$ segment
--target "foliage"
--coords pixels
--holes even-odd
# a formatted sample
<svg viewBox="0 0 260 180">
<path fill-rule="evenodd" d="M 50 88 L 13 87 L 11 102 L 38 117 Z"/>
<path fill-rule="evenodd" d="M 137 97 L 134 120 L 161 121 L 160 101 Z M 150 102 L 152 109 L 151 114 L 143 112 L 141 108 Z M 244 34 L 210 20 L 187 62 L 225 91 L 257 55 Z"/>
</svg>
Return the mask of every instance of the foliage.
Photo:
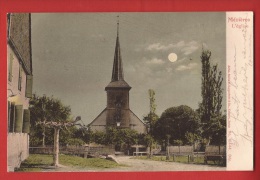
<svg viewBox="0 0 260 180">
<path fill-rule="evenodd" d="M 90 128 L 86 129 L 80 128 L 76 128 L 76 129 L 73 133 L 73 138 L 78 138 L 85 142 L 86 144 L 90 143 L 92 135 L 92 130 L 91 132 Z"/>
<path fill-rule="evenodd" d="M 216 118 L 212 118 L 211 127 L 210 127 L 207 129 L 205 129 L 205 133 L 210 134 L 211 134 L 211 143 L 217 145 L 225 145 L 226 143 L 226 115 L 221 115 L 223 116 L 217 116 Z"/>
<path fill-rule="evenodd" d="M 189 133 L 191 132 L 186 132 L 185 135 L 186 141 L 187 139 L 188 144 L 193 145 L 195 145 L 193 144 L 197 141 L 200 141 L 201 140 L 201 136 L 199 134 Z"/>
<path fill-rule="evenodd" d="M 34 94 L 32 98 L 30 100 L 30 114 L 31 118 L 30 139 L 30 146 L 38 146 L 42 144 L 44 145 L 52 145 L 54 140 L 53 137 L 54 130 L 50 128 L 46 128 L 42 125 L 38 125 L 39 122 L 55 121 L 56 122 L 63 122 L 69 119 L 70 118 L 71 110 L 69 106 L 64 106 L 59 99 L 55 99 L 54 97 L 49 97 L 43 96 L 41 97 Z M 60 138 L 60 143 L 63 144 L 67 144 L 66 140 L 72 136 L 75 129 L 74 127 L 68 127 L 68 132 L 67 130 L 63 131 L 61 131 Z M 43 143 L 44 140 L 44 144 Z"/>
<path fill-rule="evenodd" d="M 94 142 L 98 144 L 102 144 L 107 145 L 105 144 L 110 143 L 106 141 L 106 133 L 104 132 L 98 131 L 94 131 L 96 132 L 93 132 L 91 136 L 91 140 L 89 141 Z"/>
<path fill-rule="evenodd" d="M 218 65 L 211 66 L 210 60 L 211 56 L 211 52 L 207 50 L 206 50 L 204 51 L 203 51 L 201 56 L 202 68 L 202 92 L 201 90 L 202 98 L 202 103 L 200 104 L 200 108 L 199 110 L 202 118 L 202 122 L 205 122 L 210 121 L 212 116 L 215 116 L 220 114 L 222 112 L 220 112 L 222 105 L 223 93 L 222 84 L 223 80 L 222 73 L 220 70 L 218 73 Z"/>
<path fill-rule="evenodd" d="M 164 111 L 158 121 L 156 122 L 155 127 L 153 134 L 156 139 L 162 141 L 167 139 L 167 135 L 170 135 L 170 143 L 174 145 L 174 140 L 180 140 L 185 144 L 189 142 L 187 140 L 184 133 L 189 132 L 196 134 L 200 134 L 199 127 L 199 123 L 200 123 L 198 115 L 194 110 L 187 106 L 183 105 L 181 105 L 181 106 L 169 108 Z"/>
<path fill-rule="evenodd" d="M 32 98 L 30 100 L 30 104 L 31 118 L 33 121 L 34 122 L 47 120 L 45 121 L 62 121 L 66 120 L 70 117 L 71 111 L 70 107 L 68 106 L 64 106 L 60 100 L 53 97 L 46 97 L 45 95 L 41 97 L 34 94 Z"/>
<path fill-rule="evenodd" d="M 174 145 L 180 146 L 183 145 L 183 141 L 179 139 L 175 140 L 174 141 Z"/>
<path fill-rule="evenodd" d="M 150 135 L 152 134 L 146 134 L 144 137 L 144 141 L 146 146 L 148 147 L 152 147 L 152 146 L 154 142 L 154 138 Z"/>
<path fill-rule="evenodd" d="M 81 116 L 77 116 L 75 120 L 71 120 L 70 117 L 71 110 L 69 106 L 64 106 L 61 102 L 60 100 L 44 96 L 42 97 L 37 97 L 34 95 L 31 101 L 31 109 L 32 115 L 36 125 L 41 125 L 43 128 L 43 132 L 42 145 L 45 146 L 46 128 L 50 128 L 54 130 L 53 137 L 54 138 L 53 145 L 54 145 L 53 150 L 54 148 L 53 157 L 53 165 L 56 167 L 60 166 L 59 165 L 59 152 L 60 138 L 60 130 L 66 129 L 70 128 L 75 130 L 74 126 L 78 125 L 83 128 L 86 127 L 82 125 L 77 122 L 81 120 Z M 61 135 L 66 142 L 70 138 L 61 134 Z"/>
<path fill-rule="evenodd" d="M 137 131 L 131 129 L 125 128 L 116 129 L 118 128 L 109 127 L 106 132 L 103 132 L 97 131 L 93 133 L 92 132 L 92 136 L 91 141 L 96 143 L 101 144 L 107 145 L 112 144 L 117 145 L 115 144 L 121 145 L 125 144 L 128 145 L 132 145 L 137 143 L 138 141 L 138 135 Z"/>
<path fill-rule="evenodd" d="M 220 143 L 216 138 L 224 139 L 226 134 L 225 129 L 225 122 L 221 123 L 222 120 L 227 121 L 223 117 L 221 112 L 223 95 L 222 83 L 223 81 L 222 72 L 218 70 L 218 64 L 212 66 L 210 60 L 211 56 L 211 52 L 207 50 L 203 50 L 201 57 L 202 67 L 202 85 L 201 89 L 202 101 L 199 105 L 198 111 L 201 117 L 201 120 L 203 124 L 203 137 L 209 139 L 209 143 L 212 138 L 212 142 L 216 142 Z"/>
<path fill-rule="evenodd" d="M 159 118 L 157 114 L 156 113 L 155 95 L 155 91 L 151 89 L 148 90 L 148 91 L 150 103 L 150 111 L 147 116 L 146 115 L 143 119 L 147 127 L 147 133 L 144 137 L 144 146 L 145 144 L 148 148 L 149 146 L 149 157 L 151 156 L 152 152 L 152 146 L 154 145 L 155 141 L 153 135 L 155 124 Z"/>
<path fill-rule="evenodd" d="M 145 123 L 149 128 L 149 133 L 152 134 L 153 134 L 152 132 L 154 131 L 154 127 L 156 123 L 159 118 L 159 116 L 155 113 L 149 113 L 149 114 L 143 117 L 143 119 Z"/>
<path fill-rule="evenodd" d="M 71 138 L 67 139 L 67 145 L 71 145 L 74 146 L 72 145 L 76 146 L 80 146 L 85 144 L 85 143 L 82 139 L 76 138 Z"/>
<path fill-rule="evenodd" d="M 152 132 L 154 128 L 154 126 L 156 122 L 159 118 L 157 114 L 156 113 L 155 95 L 155 94 L 154 90 L 150 89 L 148 91 L 150 102 L 150 111 L 147 116 L 146 115 L 143 119 L 146 124 L 148 127 L 149 128 L 149 132 L 148 133 L 152 134 Z"/>
</svg>

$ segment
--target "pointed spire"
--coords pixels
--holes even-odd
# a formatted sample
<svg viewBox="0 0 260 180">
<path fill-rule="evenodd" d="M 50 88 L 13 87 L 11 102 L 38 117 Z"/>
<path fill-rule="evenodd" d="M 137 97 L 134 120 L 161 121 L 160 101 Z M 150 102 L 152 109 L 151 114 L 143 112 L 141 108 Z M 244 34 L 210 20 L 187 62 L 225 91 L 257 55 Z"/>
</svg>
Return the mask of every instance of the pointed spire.
<svg viewBox="0 0 260 180">
<path fill-rule="evenodd" d="M 111 81 L 117 81 L 124 80 L 123 69 L 123 67 L 121 55 L 119 39 L 119 21 L 118 19 L 117 26 L 117 35 L 115 51 L 114 58 L 113 68 L 112 77 Z M 117 16 L 118 18 L 120 17 L 118 16 Z"/>
<path fill-rule="evenodd" d="M 117 88 L 122 88 L 130 90 L 132 88 L 124 81 L 123 66 L 120 49 L 119 36 L 119 19 L 117 22 L 117 33 L 116 44 L 114 58 L 113 68 L 111 82 L 106 86 L 105 90 Z M 117 16 L 118 18 L 120 17 L 118 16 Z"/>
<path fill-rule="evenodd" d="M 117 21 L 117 37 L 119 37 L 119 15 L 116 17 L 118 18 Z"/>
</svg>

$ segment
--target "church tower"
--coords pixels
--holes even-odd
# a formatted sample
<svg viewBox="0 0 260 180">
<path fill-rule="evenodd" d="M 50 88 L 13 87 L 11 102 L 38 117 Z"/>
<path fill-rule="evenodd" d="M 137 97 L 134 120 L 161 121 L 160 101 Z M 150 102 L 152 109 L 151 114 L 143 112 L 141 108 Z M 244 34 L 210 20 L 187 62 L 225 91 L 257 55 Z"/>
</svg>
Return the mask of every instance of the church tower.
<svg viewBox="0 0 260 180">
<path fill-rule="evenodd" d="M 107 93 L 107 108 L 108 112 L 106 120 L 107 122 L 107 126 L 111 126 L 115 125 L 118 127 L 129 127 L 130 123 L 129 110 L 129 92 L 131 88 L 125 81 L 124 78 L 123 70 L 123 66 L 120 48 L 119 37 L 119 21 L 117 24 L 117 34 L 115 51 L 114 58 L 113 68 L 111 82 L 107 85 L 105 89 Z"/>
<path fill-rule="evenodd" d="M 133 129 L 140 133 L 145 133 L 145 126 L 143 122 L 130 110 L 129 105 L 129 92 L 131 88 L 128 84 L 124 79 L 123 65 L 120 48 L 119 35 L 119 22 L 117 22 L 117 33 L 115 50 L 114 57 L 113 65 L 111 82 L 104 88 L 107 93 L 107 104 L 105 109 L 89 124 L 91 129 L 94 131 L 105 131 L 107 127 L 128 128 Z"/>
</svg>

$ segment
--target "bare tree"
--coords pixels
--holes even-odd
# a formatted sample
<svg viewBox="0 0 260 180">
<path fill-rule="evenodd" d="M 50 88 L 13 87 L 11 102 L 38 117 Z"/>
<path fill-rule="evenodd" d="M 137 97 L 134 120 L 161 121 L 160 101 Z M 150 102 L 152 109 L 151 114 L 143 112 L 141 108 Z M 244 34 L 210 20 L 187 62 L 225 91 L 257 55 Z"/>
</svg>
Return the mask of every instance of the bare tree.
<svg viewBox="0 0 260 180">
<path fill-rule="evenodd" d="M 54 130 L 54 140 L 53 157 L 53 166 L 58 167 L 59 165 L 59 134 L 60 130 L 64 129 L 68 130 L 68 127 L 70 127 L 78 125 L 82 127 L 86 127 L 83 125 L 78 123 L 81 119 L 81 117 L 79 115 L 75 120 L 70 122 L 71 121 L 63 122 L 48 121 L 40 121 L 36 124 L 40 124 L 44 126 L 45 127 L 49 128 L 53 128 Z"/>
</svg>

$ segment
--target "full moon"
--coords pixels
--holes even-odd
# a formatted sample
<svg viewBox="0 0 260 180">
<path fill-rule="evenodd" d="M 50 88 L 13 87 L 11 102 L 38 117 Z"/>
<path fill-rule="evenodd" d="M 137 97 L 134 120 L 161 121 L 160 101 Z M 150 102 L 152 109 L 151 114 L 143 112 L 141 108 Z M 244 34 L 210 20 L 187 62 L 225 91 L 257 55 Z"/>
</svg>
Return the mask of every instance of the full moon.
<svg viewBox="0 0 260 180">
<path fill-rule="evenodd" d="M 169 61 L 174 62 L 177 60 L 177 55 L 174 53 L 170 53 L 168 56 Z"/>
</svg>

